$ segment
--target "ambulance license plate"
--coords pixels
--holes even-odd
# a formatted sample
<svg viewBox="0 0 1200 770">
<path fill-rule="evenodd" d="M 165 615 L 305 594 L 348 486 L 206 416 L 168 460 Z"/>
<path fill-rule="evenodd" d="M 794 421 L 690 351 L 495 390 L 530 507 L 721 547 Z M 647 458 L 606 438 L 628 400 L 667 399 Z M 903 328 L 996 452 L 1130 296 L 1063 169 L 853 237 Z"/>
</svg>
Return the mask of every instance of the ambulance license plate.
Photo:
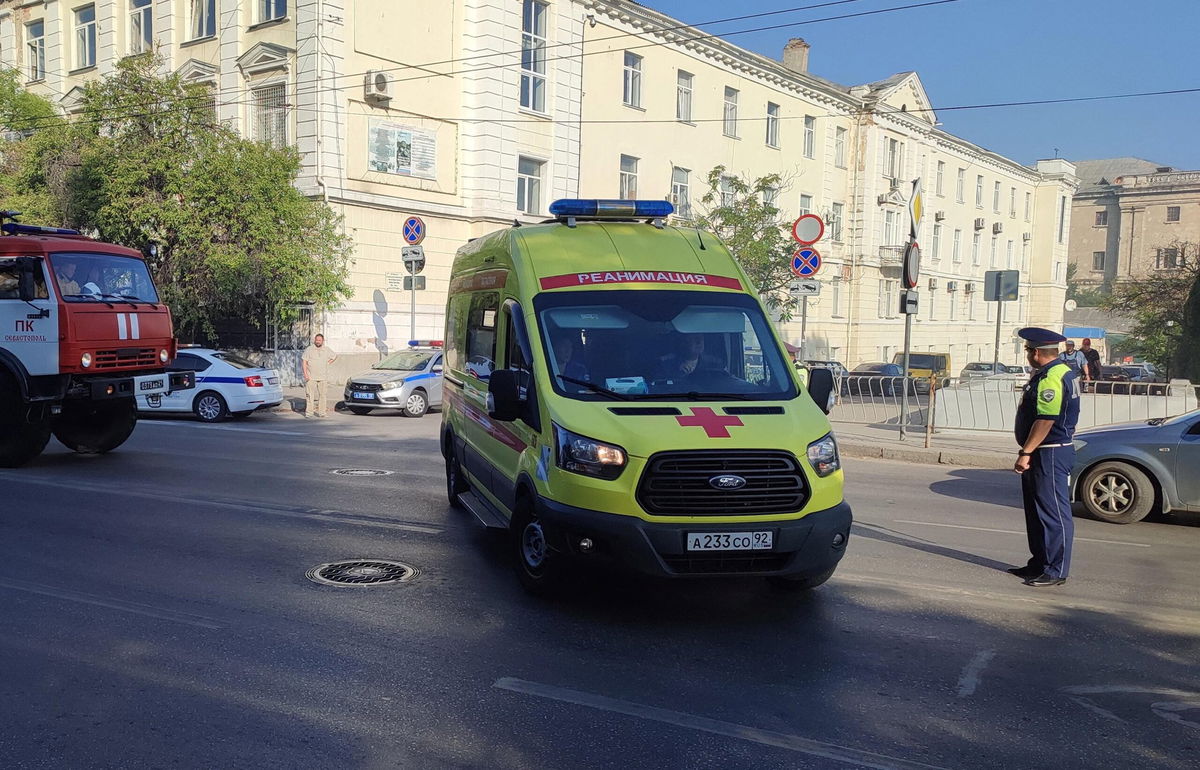
<svg viewBox="0 0 1200 770">
<path fill-rule="evenodd" d="M 756 531 L 754 532 L 710 532 L 688 533 L 686 547 L 687 551 L 728 551 L 769 550 L 773 548 L 773 531 Z"/>
<path fill-rule="evenodd" d="M 374 400 L 375 398 L 374 394 L 370 393 L 358 392 L 354 392 L 352 395 L 354 399 L 365 400 Z"/>
</svg>

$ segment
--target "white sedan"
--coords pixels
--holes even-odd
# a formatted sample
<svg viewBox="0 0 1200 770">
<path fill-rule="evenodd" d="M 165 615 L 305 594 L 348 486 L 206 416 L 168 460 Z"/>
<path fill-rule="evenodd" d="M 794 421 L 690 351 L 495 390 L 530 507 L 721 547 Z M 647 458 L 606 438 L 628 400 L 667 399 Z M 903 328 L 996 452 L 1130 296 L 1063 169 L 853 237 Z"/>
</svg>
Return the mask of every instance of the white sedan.
<svg viewBox="0 0 1200 770">
<path fill-rule="evenodd" d="M 194 371 L 196 384 L 194 389 L 157 396 L 137 396 L 138 410 L 145 414 L 191 412 L 204 422 L 217 422 L 229 416 L 245 417 L 257 410 L 275 407 L 283 401 L 283 394 L 279 376 L 275 370 L 264 368 L 228 352 L 202 348 L 181 349 L 168 369 L 172 371 Z"/>
</svg>

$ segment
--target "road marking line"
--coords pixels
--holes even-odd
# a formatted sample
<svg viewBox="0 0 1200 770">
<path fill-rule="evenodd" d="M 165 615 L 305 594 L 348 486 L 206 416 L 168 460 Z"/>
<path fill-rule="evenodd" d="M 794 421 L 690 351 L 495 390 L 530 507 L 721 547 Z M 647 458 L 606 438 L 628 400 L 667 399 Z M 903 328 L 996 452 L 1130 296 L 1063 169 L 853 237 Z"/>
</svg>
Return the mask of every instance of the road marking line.
<svg viewBox="0 0 1200 770">
<path fill-rule="evenodd" d="M 1123 724 L 1128 724 L 1128 722 L 1110 711 L 1100 706 L 1089 699 L 1079 696 L 1069 696 L 1069 699 L 1086 709 L 1102 717 L 1119 722 Z"/>
<path fill-rule="evenodd" d="M 1190 701 L 1188 702 L 1159 702 L 1151 704 L 1151 709 L 1155 714 L 1164 719 L 1175 722 L 1184 726 L 1200 730 L 1200 723 L 1187 720 L 1180 716 L 1178 712 L 1196 709 L 1200 709 L 1200 701 Z"/>
<path fill-rule="evenodd" d="M 1197 697 L 1197 693 L 1166 688 L 1152 688 L 1136 686 L 1112 685 L 1100 685 L 1096 686 L 1075 686 L 1062 688 L 1061 692 L 1078 695 L 1095 694 L 1125 693 L 1134 694 L 1149 694 L 1164 695 L 1172 697 L 1192 698 Z"/>
<path fill-rule="evenodd" d="M 0 587 L 12 590 L 52 597 L 69 601 L 112 609 L 212 630 L 219 630 L 224 627 L 213 619 L 197 615 L 156 608 L 143 604 L 117 599 L 107 598 L 66 589 L 4 578 L 0 578 Z"/>
<path fill-rule="evenodd" d="M 894 523 L 907 524 L 959 529 L 1026 536 L 1027 533 L 1023 531 L 1009 530 L 962 525 L 908 520 L 893 520 Z M 1149 544 L 1082 537 L 1075 537 L 1074 540 L 1114 545 L 1121 545 L 1134 547 L 1151 548 Z"/>
<path fill-rule="evenodd" d="M 299 431 L 290 431 L 217 425 L 212 425 L 181 421 L 152 420 L 148 421 L 139 421 L 139 425 L 154 425 L 186 427 L 196 429 L 254 433 L 278 435 L 299 436 L 309 435 L 308 433 Z"/>
<path fill-rule="evenodd" d="M 939 767 L 792 735 L 640 704 L 576 690 L 507 677 L 496 680 L 494 686 L 503 690 L 630 716 L 784 749 L 867 768 L 906 770 L 946 770 Z"/>
<path fill-rule="evenodd" d="M 976 654 L 964 668 L 958 682 L 958 689 L 957 694 L 959 698 L 964 698 L 974 694 L 980 682 L 982 672 L 990 661 L 996 656 L 995 650 L 982 650 Z"/>
</svg>

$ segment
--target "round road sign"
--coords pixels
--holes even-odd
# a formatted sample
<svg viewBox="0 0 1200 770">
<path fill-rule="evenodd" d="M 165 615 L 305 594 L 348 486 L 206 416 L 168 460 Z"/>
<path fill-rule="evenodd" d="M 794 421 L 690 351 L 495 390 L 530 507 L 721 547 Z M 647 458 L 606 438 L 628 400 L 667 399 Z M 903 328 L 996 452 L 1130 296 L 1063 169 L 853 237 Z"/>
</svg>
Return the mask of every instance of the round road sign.
<svg viewBox="0 0 1200 770">
<path fill-rule="evenodd" d="M 794 274 L 800 277 L 804 278 L 813 276 L 820 270 L 822 262 L 820 253 L 809 246 L 804 246 L 795 252 L 791 264 L 791 268 Z"/>
<path fill-rule="evenodd" d="M 814 214 L 804 214 L 794 222 L 792 230 L 793 238 L 800 243 L 807 245 L 812 244 L 820 240 L 824 233 L 825 225 L 822 219 Z"/>
<path fill-rule="evenodd" d="M 910 241 L 906 248 L 903 260 L 903 277 L 906 288 L 911 289 L 915 288 L 919 282 L 920 260 L 920 249 L 917 241 Z"/>
<path fill-rule="evenodd" d="M 420 217 L 413 216 L 406 219 L 403 226 L 402 235 L 405 242 L 410 245 L 415 245 L 419 244 L 423 241 L 426 234 L 426 225 Z"/>
</svg>

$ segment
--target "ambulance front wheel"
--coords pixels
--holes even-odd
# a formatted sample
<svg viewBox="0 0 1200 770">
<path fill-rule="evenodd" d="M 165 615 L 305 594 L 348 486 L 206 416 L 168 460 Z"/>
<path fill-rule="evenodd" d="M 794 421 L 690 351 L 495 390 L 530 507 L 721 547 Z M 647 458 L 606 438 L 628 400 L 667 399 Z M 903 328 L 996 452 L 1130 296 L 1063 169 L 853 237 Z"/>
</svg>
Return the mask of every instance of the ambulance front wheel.
<svg viewBox="0 0 1200 770">
<path fill-rule="evenodd" d="M 62 412 L 53 419 L 52 426 L 53 434 L 63 445 L 81 454 L 102 454 L 117 448 L 127 440 L 136 426 L 137 418 L 135 402 L 130 398 L 109 401 L 69 403 L 63 405 Z"/>
<path fill-rule="evenodd" d="M 553 549 L 548 540 L 541 520 L 536 515 L 532 503 L 527 496 L 519 496 L 510 525 L 510 533 L 514 565 L 519 581 L 528 592 L 537 596 L 548 597 L 561 595 L 566 587 L 564 556 Z"/>
<path fill-rule="evenodd" d="M 769 584 L 776 589 L 791 592 L 800 592 L 810 590 L 821 585 L 830 579 L 836 570 L 836 565 L 826 571 L 813 576 L 798 577 L 778 576 L 772 576 L 767 578 Z"/>
</svg>

